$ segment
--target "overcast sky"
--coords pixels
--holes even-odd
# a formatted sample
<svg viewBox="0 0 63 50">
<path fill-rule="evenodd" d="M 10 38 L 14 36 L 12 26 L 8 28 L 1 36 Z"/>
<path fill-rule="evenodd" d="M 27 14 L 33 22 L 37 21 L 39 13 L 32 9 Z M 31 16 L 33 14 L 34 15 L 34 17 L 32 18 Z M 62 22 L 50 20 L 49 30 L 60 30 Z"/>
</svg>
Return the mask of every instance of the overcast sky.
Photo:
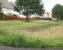
<svg viewBox="0 0 63 50">
<path fill-rule="evenodd" d="M 46 11 L 51 11 L 55 4 L 62 4 L 63 6 L 63 0 L 42 0 L 44 4 L 44 7 Z M 8 0 L 11 1 L 16 1 L 14 0 Z"/>
<path fill-rule="evenodd" d="M 44 7 L 47 11 L 51 11 L 55 4 L 59 4 L 63 5 L 63 0 L 42 0 L 44 4 Z"/>
</svg>

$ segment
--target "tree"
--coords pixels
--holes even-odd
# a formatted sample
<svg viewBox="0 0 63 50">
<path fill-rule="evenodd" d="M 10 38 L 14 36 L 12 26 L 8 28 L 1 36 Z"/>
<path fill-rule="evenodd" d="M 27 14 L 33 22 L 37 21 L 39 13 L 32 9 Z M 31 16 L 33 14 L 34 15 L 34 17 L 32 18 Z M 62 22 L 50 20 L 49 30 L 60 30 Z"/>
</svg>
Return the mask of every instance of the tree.
<svg viewBox="0 0 63 50">
<path fill-rule="evenodd" d="M 0 14 L 2 11 L 2 4 L 0 2 Z"/>
<path fill-rule="evenodd" d="M 52 10 L 52 16 L 53 18 L 57 18 L 59 20 L 63 20 L 63 6 L 59 4 L 56 4 Z"/>
<path fill-rule="evenodd" d="M 4 17 L 3 16 L 2 7 L 2 3 L 0 3 L 0 18 Z"/>
<path fill-rule="evenodd" d="M 21 12 L 22 10 L 23 15 L 26 15 L 27 22 L 28 21 L 29 15 L 36 13 L 37 14 L 42 15 L 44 13 L 43 4 L 39 4 L 41 3 L 41 0 L 16 0 L 14 7 L 14 11 L 15 10 L 19 12 Z"/>
</svg>

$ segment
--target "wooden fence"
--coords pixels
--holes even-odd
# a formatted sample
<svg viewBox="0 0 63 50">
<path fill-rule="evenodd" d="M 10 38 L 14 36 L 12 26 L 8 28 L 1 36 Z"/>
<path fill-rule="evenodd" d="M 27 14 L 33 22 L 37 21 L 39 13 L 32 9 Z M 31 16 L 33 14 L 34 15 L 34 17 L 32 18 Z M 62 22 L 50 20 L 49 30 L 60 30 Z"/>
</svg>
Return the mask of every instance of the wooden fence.
<svg viewBox="0 0 63 50">
<path fill-rule="evenodd" d="M 0 19 L 1 20 L 26 20 L 26 18 L 18 18 L 15 16 L 6 16 Z M 28 20 L 48 20 L 48 18 L 28 18 Z"/>
</svg>

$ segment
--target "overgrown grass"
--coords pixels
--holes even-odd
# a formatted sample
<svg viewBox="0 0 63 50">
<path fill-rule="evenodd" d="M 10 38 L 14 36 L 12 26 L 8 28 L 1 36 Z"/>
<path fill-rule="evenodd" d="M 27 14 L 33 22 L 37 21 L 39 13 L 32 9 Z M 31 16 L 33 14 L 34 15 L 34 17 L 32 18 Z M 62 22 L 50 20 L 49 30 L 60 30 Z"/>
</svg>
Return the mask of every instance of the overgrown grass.
<svg viewBox="0 0 63 50">
<path fill-rule="evenodd" d="M 34 22 L 33 20 L 32 22 L 23 22 L 23 21 L 0 21 L 0 43 L 1 45 L 5 45 L 5 46 L 12 46 L 12 47 L 25 47 L 26 48 L 26 47 L 29 48 L 30 47 L 30 48 L 56 48 L 59 47 L 59 48 L 63 48 L 63 37 L 56 37 L 56 38 L 44 38 L 42 37 L 42 38 L 39 38 L 40 37 L 39 34 L 43 36 L 41 33 L 38 33 L 38 37 L 35 37 L 37 33 L 36 34 L 34 34 L 35 32 L 31 32 L 29 33 L 29 32 L 23 32 L 23 31 L 21 31 L 22 29 L 26 29 L 26 28 L 35 26 L 38 25 L 38 26 L 44 25 L 47 26 L 48 24 L 60 24 L 61 25 L 62 22 L 54 22 L 54 21 L 36 21 Z M 39 30 L 38 32 L 40 32 Z M 46 29 L 47 30 L 47 28 Z M 33 33 L 31 34 L 31 33 Z M 34 29 L 34 28 L 33 29 Z M 16 30 L 17 29 L 17 30 Z M 20 31 L 19 30 L 20 30 Z M 44 31 L 45 31 L 45 30 Z M 30 34 L 30 35 L 29 35 Z"/>
<path fill-rule="evenodd" d="M 62 48 L 63 46 L 63 40 L 59 39 L 61 40 L 53 39 L 47 39 L 49 40 L 45 39 L 33 38 L 28 38 L 23 35 L 13 34 L 10 35 L 8 34 L 4 36 L 0 35 L 0 44 L 7 46 L 15 47 L 19 47 L 30 48 L 28 47 L 33 48 Z"/>
<path fill-rule="evenodd" d="M 1 44 L 14 47 L 32 47 L 30 48 L 35 47 L 45 47 L 44 43 L 46 42 L 43 42 L 42 44 L 42 40 L 41 40 L 37 38 L 36 39 L 32 38 L 28 38 L 23 35 L 19 35 L 14 33 L 14 34 L 1 35 L 0 36 L 0 44 Z"/>
</svg>

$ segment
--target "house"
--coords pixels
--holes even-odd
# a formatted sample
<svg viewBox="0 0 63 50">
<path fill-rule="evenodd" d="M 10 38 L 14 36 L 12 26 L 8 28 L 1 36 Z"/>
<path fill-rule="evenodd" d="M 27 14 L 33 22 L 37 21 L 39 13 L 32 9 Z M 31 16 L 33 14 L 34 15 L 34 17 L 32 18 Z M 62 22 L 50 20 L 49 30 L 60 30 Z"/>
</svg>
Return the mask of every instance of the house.
<svg viewBox="0 0 63 50">
<path fill-rule="evenodd" d="M 14 12 L 13 11 L 13 9 L 12 2 L 8 2 L 8 0 L 0 0 L 0 1 L 2 4 L 3 9 L 1 9 L 5 12 L 2 13 L 6 14 Z"/>
<path fill-rule="evenodd" d="M 4 14 L 9 14 L 13 15 L 14 14 L 18 16 L 18 19 L 20 17 L 21 19 L 21 17 L 25 18 L 25 16 L 21 14 L 19 14 L 19 12 L 14 11 L 13 8 L 13 4 L 14 2 L 10 0 L 0 0 L 0 1 L 2 4 L 3 9 L 2 9 Z"/>
</svg>

